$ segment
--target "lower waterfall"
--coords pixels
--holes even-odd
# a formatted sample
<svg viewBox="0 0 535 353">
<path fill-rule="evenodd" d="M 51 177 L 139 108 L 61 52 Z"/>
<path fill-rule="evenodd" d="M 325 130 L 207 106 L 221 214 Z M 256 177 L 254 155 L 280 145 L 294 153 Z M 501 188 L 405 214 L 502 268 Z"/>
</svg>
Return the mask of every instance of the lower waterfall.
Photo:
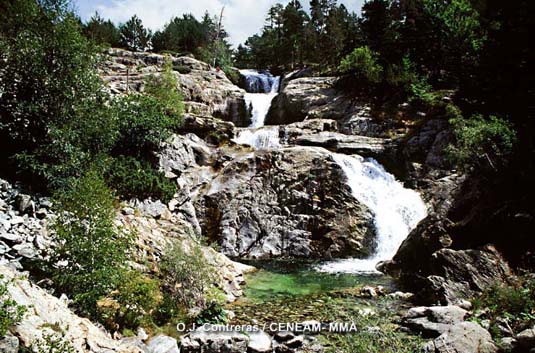
<svg viewBox="0 0 535 353">
<path fill-rule="evenodd" d="M 406 188 L 389 173 L 374 159 L 365 159 L 359 156 L 352 156 L 333 153 L 333 159 L 342 169 L 347 177 L 347 183 L 356 199 L 368 207 L 374 214 L 374 224 L 376 232 L 376 246 L 372 256 L 366 259 L 343 259 L 326 262 L 316 268 L 320 271 L 329 272 L 364 273 L 374 273 L 378 271 L 374 268 L 378 262 L 391 259 L 403 241 L 409 233 L 427 214 L 426 205 L 416 191 Z"/>
</svg>

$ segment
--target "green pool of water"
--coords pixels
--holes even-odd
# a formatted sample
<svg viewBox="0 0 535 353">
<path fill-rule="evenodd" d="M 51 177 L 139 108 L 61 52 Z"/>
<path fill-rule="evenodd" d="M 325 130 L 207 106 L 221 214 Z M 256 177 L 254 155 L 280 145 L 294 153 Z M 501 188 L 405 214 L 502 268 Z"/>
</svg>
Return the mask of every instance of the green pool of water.
<svg viewBox="0 0 535 353">
<path fill-rule="evenodd" d="M 366 275 L 322 273 L 314 270 L 313 263 L 307 262 L 283 261 L 256 261 L 247 263 L 259 269 L 246 277 L 246 285 L 244 289 L 244 296 L 229 308 L 237 314 L 236 321 L 242 323 L 249 323 L 254 319 L 261 322 L 274 322 L 278 320 L 287 320 L 300 321 L 312 319 L 329 319 L 334 310 L 341 315 L 346 307 L 356 311 L 361 307 L 366 307 L 370 305 L 367 300 L 360 298 L 358 294 L 360 288 L 366 285 L 380 285 L 393 288 L 391 278 L 381 275 Z M 379 304 L 374 302 L 374 306 Z"/>
<path fill-rule="evenodd" d="M 268 301 L 281 298 L 288 297 L 304 296 L 323 293 L 368 285 L 381 285 L 387 287 L 392 287 L 392 283 L 389 277 L 381 275 L 364 275 L 324 273 L 314 270 L 313 263 L 289 261 L 257 261 L 248 263 L 260 269 L 247 277 L 247 284 L 245 288 L 245 297 L 250 300 L 257 301 Z"/>
</svg>

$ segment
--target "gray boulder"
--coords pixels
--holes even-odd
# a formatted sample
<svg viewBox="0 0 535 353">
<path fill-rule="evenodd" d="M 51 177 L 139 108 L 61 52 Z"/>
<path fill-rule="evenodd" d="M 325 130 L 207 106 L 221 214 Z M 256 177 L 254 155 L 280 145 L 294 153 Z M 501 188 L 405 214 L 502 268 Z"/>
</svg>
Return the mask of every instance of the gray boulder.
<svg viewBox="0 0 535 353">
<path fill-rule="evenodd" d="M 432 343 L 428 344 L 426 348 L 428 352 L 441 353 L 494 353 L 498 352 L 498 349 L 492 340 L 490 333 L 477 324 L 472 322 L 462 322 L 452 326 L 445 332 L 433 341 Z"/>
<path fill-rule="evenodd" d="M 460 307 L 454 306 L 436 306 L 432 307 L 417 307 L 409 309 L 402 321 L 403 325 L 409 328 L 413 331 L 421 334 L 426 337 L 437 337 L 450 329 L 452 325 L 462 322 L 468 312 Z"/>
<path fill-rule="evenodd" d="M 148 342 L 147 347 L 147 353 L 181 353 L 178 347 L 177 340 L 171 337 L 163 335 L 159 335 L 154 337 Z"/>
</svg>

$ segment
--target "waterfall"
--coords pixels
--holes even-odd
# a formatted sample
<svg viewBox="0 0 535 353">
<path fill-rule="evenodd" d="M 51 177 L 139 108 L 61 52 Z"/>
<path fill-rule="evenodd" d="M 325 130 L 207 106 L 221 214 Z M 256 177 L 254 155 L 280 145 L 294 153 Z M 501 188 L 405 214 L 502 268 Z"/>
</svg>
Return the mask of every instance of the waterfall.
<svg viewBox="0 0 535 353">
<path fill-rule="evenodd" d="M 333 159 L 342 169 L 347 177 L 347 183 L 356 199 L 368 207 L 374 214 L 374 224 L 376 232 L 376 247 L 372 256 L 366 259 L 344 259 L 326 262 L 318 266 L 318 270 L 325 272 L 368 273 L 374 273 L 379 272 L 374 268 L 378 262 L 391 259 L 395 254 L 397 250 L 410 231 L 415 228 L 419 221 L 426 217 L 427 213 L 426 206 L 416 191 L 407 189 L 389 173 L 375 160 L 370 158 L 366 159 L 359 156 L 351 156 L 333 153 Z"/>
<path fill-rule="evenodd" d="M 280 77 L 274 77 L 268 73 L 260 73 L 255 70 L 240 70 L 240 73 L 245 77 L 247 93 L 244 96 L 247 108 L 251 110 L 252 116 L 250 126 L 246 129 L 241 130 L 233 141 L 237 143 L 249 145 L 257 149 L 275 148 L 280 146 L 277 127 L 264 128 L 264 123 L 272 101 L 278 93 Z"/>
<path fill-rule="evenodd" d="M 347 183 L 351 190 L 353 197 L 368 207 L 374 215 L 374 225 L 376 233 L 376 245 L 371 256 L 366 259 L 342 259 L 324 262 L 316 267 L 321 272 L 369 273 L 378 273 L 375 267 L 378 262 L 392 258 L 403 241 L 409 233 L 427 214 L 426 206 L 416 191 L 407 189 L 380 165 L 375 159 L 332 153 L 332 158 L 341 167 L 347 178 Z M 253 70 L 241 70 L 240 72 L 245 78 L 247 92 L 244 97 L 248 107 L 252 113 L 252 124 L 247 128 L 241 129 L 233 141 L 240 144 L 246 144 L 258 149 L 270 149 L 280 147 L 279 130 L 277 126 L 264 127 L 264 122 L 272 101 L 278 93 L 279 83 L 279 77 L 274 77 L 268 73 L 263 73 Z"/>
</svg>

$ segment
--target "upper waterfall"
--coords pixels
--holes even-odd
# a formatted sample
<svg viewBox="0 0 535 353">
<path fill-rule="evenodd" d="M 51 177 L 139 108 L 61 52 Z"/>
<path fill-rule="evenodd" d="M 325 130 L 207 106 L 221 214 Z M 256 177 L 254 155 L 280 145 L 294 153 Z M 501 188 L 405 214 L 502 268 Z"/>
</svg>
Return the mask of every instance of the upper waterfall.
<svg viewBox="0 0 535 353">
<path fill-rule="evenodd" d="M 240 73 L 244 79 L 244 89 L 249 93 L 272 93 L 278 91 L 279 81 L 279 77 L 275 77 L 270 73 L 266 71 L 261 71 L 246 69 L 240 71 Z"/>
<path fill-rule="evenodd" d="M 426 205 L 416 191 L 406 188 L 389 173 L 374 159 L 333 153 L 333 159 L 342 169 L 347 177 L 347 183 L 350 188 L 354 197 L 368 207 L 374 214 L 374 224 L 377 236 L 375 250 L 372 256 L 366 259 L 346 259 L 327 262 L 317 267 L 321 271 L 330 272 L 373 273 L 378 271 L 374 268 L 378 262 L 391 259 L 405 238 L 427 214 Z"/>
<path fill-rule="evenodd" d="M 251 113 L 251 123 L 249 127 L 241 131 L 233 141 L 237 143 L 250 145 L 258 149 L 279 147 L 279 143 L 278 128 L 263 128 L 265 120 L 273 100 L 278 93 L 279 87 L 280 77 L 275 77 L 267 72 L 259 72 L 255 70 L 240 70 L 240 72 L 245 79 L 247 92 L 244 97 L 247 108 Z M 263 92 L 261 93 L 249 93 L 251 92 Z"/>
</svg>

